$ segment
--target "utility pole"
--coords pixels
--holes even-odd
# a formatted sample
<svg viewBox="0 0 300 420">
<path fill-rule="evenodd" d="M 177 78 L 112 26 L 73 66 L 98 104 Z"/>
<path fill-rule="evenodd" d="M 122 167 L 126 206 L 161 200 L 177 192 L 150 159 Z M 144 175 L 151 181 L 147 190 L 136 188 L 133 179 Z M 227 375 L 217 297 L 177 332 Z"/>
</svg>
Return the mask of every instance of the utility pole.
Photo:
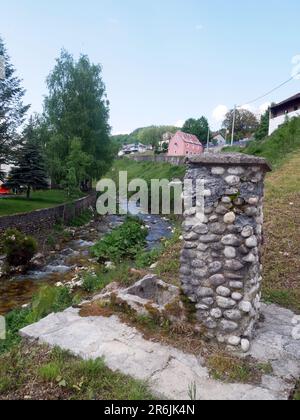
<svg viewBox="0 0 300 420">
<path fill-rule="evenodd" d="M 233 112 L 233 120 L 232 131 L 231 142 L 231 146 L 233 146 L 234 142 L 235 125 L 236 119 L 236 113 L 237 107 L 235 104 Z"/>
<path fill-rule="evenodd" d="M 207 150 L 209 150 L 209 146 L 210 134 L 210 128 L 208 125 L 208 129 L 207 142 Z"/>
</svg>

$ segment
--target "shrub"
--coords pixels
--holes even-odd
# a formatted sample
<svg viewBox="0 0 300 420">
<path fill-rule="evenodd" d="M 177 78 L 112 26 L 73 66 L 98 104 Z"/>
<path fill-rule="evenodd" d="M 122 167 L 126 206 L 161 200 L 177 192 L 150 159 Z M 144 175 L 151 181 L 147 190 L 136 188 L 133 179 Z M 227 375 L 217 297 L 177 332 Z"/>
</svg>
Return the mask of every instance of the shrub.
<svg viewBox="0 0 300 420">
<path fill-rule="evenodd" d="M 96 275 L 88 274 L 86 274 L 83 279 L 82 289 L 86 291 L 86 292 L 91 293 L 97 290 L 103 289 L 107 284 L 104 279 L 101 278 Z"/>
<path fill-rule="evenodd" d="M 19 231 L 15 229 L 8 229 L 4 234 L 2 240 L 2 248 L 6 255 L 7 255 L 6 260 L 10 266 L 17 267 L 23 265 L 27 265 L 33 257 L 37 250 L 37 244 L 36 240 L 32 237 L 26 235 Z"/>
<path fill-rule="evenodd" d="M 107 235 L 92 248 L 92 254 L 99 259 L 100 262 L 111 261 L 119 263 L 127 259 L 135 259 L 138 253 L 142 251 L 146 244 L 147 230 L 139 220 L 135 218 L 130 217 L 126 219 L 123 225 L 113 230 L 111 233 Z"/>
<path fill-rule="evenodd" d="M 136 259 L 136 267 L 140 269 L 144 268 L 148 268 L 153 264 L 157 262 L 160 256 L 163 251 L 163 247 L 159 247 L 152 250 L 148 252 L 144 252 L 138 255 Z"/>
<path fill-rule="evenodd" d="M 43 286 L 33 298 L 32 302 L 31 311 L 27 318 L 28 323 L 33 323 L 53 312 L 58 312 L 63 310 L 72 305 L 72 296 L 68 288 L 63 287 Z"/>
</svg>

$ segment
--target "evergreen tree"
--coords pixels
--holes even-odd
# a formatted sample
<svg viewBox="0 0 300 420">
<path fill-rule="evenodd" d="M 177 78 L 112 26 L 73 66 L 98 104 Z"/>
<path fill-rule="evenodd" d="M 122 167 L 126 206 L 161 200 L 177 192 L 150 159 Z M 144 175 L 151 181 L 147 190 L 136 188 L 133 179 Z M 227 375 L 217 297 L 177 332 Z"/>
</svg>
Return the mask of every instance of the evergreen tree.
<svg viewBox="0 0 300 420">
<path fill-rule="evenodd" d="M 269 133 L 269 122 L 270 118 L 269 111 L 268 109 L 261 117 L 260 125 L 259 126 L 255 134 L 255 140 L 260 141 L 267 137 Z"/>
<path fill-rule="evenodd" d="M 17 129 L 22 125 L 26 113 L 30 106 L 24 106 L 22 101 L 25 92 L 21 85 L 20 79 L 15 74 L 15 69 L 11 63 L 3 42 L 0 36 L 0 54 L 4 59 L 4 79 L 0 79 L 0 168 L 1 170 L 1 165 L 10 163 L 14 160 L 15 148 L 20 140 Z M 0 170 L 0 179 L 4 177 Z"/>
<path fill-rule="evenodd" d="M 41 147 L 34 135 L 34 129 L 32 125 L 32 119 L 24 131 L 24 142 L 18 151 L 16 165 L 10 172 L 6 185 L 11 188 L 20 189 L 25 186 L 27 193 L 27 197 L 29 200 L 32 189 L 33 190 L 47 189 L 49 186 L 45 166 L 45 162 Z"/>
</svg>

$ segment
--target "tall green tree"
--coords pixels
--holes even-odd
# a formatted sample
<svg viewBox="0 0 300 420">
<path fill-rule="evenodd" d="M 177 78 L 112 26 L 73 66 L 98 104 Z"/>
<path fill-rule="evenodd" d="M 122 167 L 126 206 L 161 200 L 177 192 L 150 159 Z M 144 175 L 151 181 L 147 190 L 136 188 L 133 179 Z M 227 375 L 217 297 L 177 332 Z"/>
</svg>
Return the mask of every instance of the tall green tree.
<svg viewBox="0 0 300 420">
<path fill-rule="evenodd" d="M 209 124 L 207 119 L 203 116 L 202 117 L 198 119 L 194 119 L 192 118 L 187 120 L 184 125 L 182 129 L 182 131 L 186 133 L 195 135 L 204 144 L 207 140 L 209 129 Z"/>
<path fill-rule="evenodd" d="M 16 75 L 16 71 L 14 67 L 11 63 L 1 36 L 0 39 L 0 56 L 2 56 L 4 60 L 4 79 L 0 79 L 0 170 L 2 165 L 11 163 L 14 159 L 15 149 L 21 139 L 18 134 L 18 130 L 24 121 L 25 115 L 29 108 L 30 107 L 23 104 L 23 99 L 25 91 L 21 86 L 21 81 Z M 0 171 L 0 179 L 3 179 L 4 174 Z"/>
<path fill-rule="evenodd" d="M 23 145 L 18 149 L 16 163 L 9 175 L 7 185 L 11 188 L 22 189 L 20 188 L 26 187 L 27 198 L 29 199 L 32 190 L 48 189 L 48 182 L 43 152 L 41 146 L 34 136 L 34 128 L 32 125 L 32 120 L 24 131 L 24 140 Z"/>
<path fill-rule="evenodd" d="M 270 115 L 270 113 L 269 108 L 261 117 L 260 123 L 258 128 L 256 132 L 255 133 L 255 140 L 260 141 L 267 137 L 269 133 Z"/>
<path fill-rule="evenodd" d="M 83 190 L 88 190 L 89 186 L 83 181 L 89 179 L 88 172 L 90 166 L 92 162 L 91 156 L 85 153 L 82 148 L 82 141 L 78 138 L 74 138 L 71 142 L 70 151 L 67 164 L 67 167 L 69 171 L 73 168 L 77 182 L 77 187 Z"/>
<path fill-rule="evenodd" d="M 77 62 L 67 51 L 62 51 L 54 69 L 48 77 L 47 82 L 49 93 L 45 100 L 45 117 L 51 134 L 46 146 L 51 176 L 57 184 L 66 178 L 68 169 L 67 164 L 71 158 L 72 145 L 75 138 L 80 143 L 82 152 L 89 162 L 85 167 L 84 175 L 86 178 L 79 181 L 87 184 L 91 179 L 101 177 L 108 169 L 113 159 L 113 152 L 110 141 L 109 108 L 105 87 L 102 78 L 102 66 L 92 64 L 87 56 L 81 55 Z"/>
<path fill-rule="evenodd" d="M 249 136 L 253 135 L 256 131 L 259 125 L 259 123 L 255 115 L 251 112 L 247 110 L 243 109 L 236 109 L 235 126 L 235 139 L 240 140 Z M 231 133 L 233 125 L 234 117 L 234 110 L 230 110 L 226 115 L 223 124 L 223 128 L 227 130 Z"/>
</svg>

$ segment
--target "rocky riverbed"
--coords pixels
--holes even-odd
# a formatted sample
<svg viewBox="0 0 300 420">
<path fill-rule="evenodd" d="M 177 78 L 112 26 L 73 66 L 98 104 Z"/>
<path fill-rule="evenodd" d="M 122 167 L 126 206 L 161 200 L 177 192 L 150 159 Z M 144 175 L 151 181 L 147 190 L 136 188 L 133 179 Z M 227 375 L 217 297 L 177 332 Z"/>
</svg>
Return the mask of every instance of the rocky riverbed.
<svg viewBox="0 0 300 420">
<path fill-rule="evenodd" d="M 107 216 L 103 218 L 96 220 L 81 228 L 75 229 L 68 229 L 71 239 L 61 245 L 57 244 L 54 251 L 37 254 L 33 261 L 33 268 L 25 274 L 17 274 L 8 279 L 0 279 L 0 315 L 3 315 L 16 308 L 27 304 L 40 286 L 44 284 L 54 285 L 58 283 L 75 285 L 80 273 L 84 271 L 93 271 L 98 265 L 96 260 L 91 258 L 90 253 L 90 248 L 106 234 L 119 225 L 123 223 L 125 217 L 119 216 Z M 130 208 L 131 213 L 136 215 L 143 220 L 148 229 L 149 233 L 147 239 L 147 249 L 150 250 L 159 245 L 162 239 L 172 236 L 172 224 L 168 219 L 155 215 L 148 215 L 140 214 L 138 208 Z M 0 265 L 4 264 L 4 257 L 0 257 Z"/>
</svg>

